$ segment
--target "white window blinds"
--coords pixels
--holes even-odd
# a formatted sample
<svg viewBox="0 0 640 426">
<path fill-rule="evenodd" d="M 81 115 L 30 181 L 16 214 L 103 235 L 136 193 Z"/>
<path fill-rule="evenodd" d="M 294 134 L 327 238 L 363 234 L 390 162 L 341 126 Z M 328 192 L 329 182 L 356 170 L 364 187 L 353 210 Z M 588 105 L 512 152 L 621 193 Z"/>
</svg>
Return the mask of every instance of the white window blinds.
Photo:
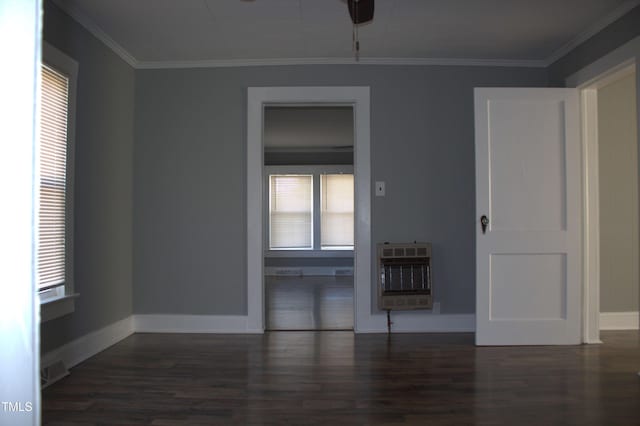
<svg viewBox="0 0 640 426">
<path fill-rule="evenodd" d="M 352 249 L 354 244 L 354 180 L 352 174 L 323 174 L 321 177 L 321 249 Z"/>
<path fill-rule="evenodd" d="M 42 290 L 64 284 L 65 280 L 66 190 L 68 97 L 69 95 L 69 78 L 43 64 L 41 71 L 42 86 L 41 90 L 40 145 L 39 171 L 40 187 L 39 210 L 39 234 L 37 264 L 37 279 L 38 289 Z"/>
<path fill-rule="evenodd" d="M 270 249 L 313 249 L 313 175 L 270 175 L 270 210 Z"/>
</svg>

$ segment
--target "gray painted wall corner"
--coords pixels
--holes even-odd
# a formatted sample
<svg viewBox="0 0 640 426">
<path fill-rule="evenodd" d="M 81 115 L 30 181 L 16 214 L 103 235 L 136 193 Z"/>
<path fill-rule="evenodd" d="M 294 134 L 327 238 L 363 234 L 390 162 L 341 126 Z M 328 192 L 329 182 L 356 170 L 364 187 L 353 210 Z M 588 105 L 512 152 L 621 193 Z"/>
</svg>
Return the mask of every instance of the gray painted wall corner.
<svg viewBox="0 0 640 426">
<path fill-rule="evenodd" d="M 46 352 L 131 315 L 132 311 L 132 184 L 133 115 L 135 78 L 134 70 L 107 47 L 51 2 L 45 0 L 43 37 L 46 41 L 79 62 L 76 126 L 75 202 L 75 230 L 74 241 L 75 291 L 81 295 L 76 300 L 74 313 L 41 325 L 42 352 Z"/>
</svg>

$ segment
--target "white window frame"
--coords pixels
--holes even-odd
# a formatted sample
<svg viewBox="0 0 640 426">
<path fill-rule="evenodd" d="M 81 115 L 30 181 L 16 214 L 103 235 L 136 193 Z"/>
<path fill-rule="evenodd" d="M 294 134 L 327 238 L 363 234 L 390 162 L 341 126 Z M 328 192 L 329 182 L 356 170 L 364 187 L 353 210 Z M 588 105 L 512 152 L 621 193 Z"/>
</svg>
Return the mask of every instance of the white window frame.
<svg viewBox="0 0 640 426">
<path fill-rule="evenodd" d="M 291 165 L 289 166 L 264 166 L 263 187 L 264 189 L 263 200 L 269 200 L 269 189 L 270 191 L 269 178 L 270 175 L 283 175 L 290 174 L 313 175 L 313 249 L 283 249 L 271 250 L 269 243 L 270 224 L 269 223 L 269 207 L 265 208 L 263 212 L 263 229 L 264 233 L 263 238 L 264 247 L 263 248 L 265 257 L 353 257 L 354 252 L 353 247 L 342 249 L 321 249 L 321 206 L 320 175 L 325 174 L 354 174 L 354 169 L 352 165 Z"/>
<path fill-rule="evenodd" d="M 266 183 L 269 196 L 268 220 L 268 237 L 266 242 L 269 246 L 269 250 L 274 251 L 283 251 L 290 250 L 295 251 L 314 250 L 314 238 L 316 230 L 315 223 L 315 202 L 316 194 L 314 194 L 315 188 L 315 176 L 311 173 L 285 172 L 287 173 L 271 173 L 267 175 L 267 181 Z M 274 212 L 272 210 L 272 204 L 274 199 L 272 196 L 271 191 L 273 187 L 272 177 L 284 177 L 282 176 L 293 177 L 298 177 L 311 178 L 310 199 L 310 207 L 307 203 L 307 205 L 311 210 L 310 226 L 307 228 L 309 239 L 310 247 L 296 247 L 274 248 L 272 245 L 272 234 L 271 230 L 273 223 Z M 309 186 L 305 185 L 308 190 Z"/>
<path fill-rule="evenodd" d="M 40 321 L 45 322 L 72 313 L 75 308 L 75 298 L 79 295 L 74 290 L 74 263 L 73 259 L 74 225 L 74 196 L 75 146 L 76 110 L 77 95 L 78 63 L 74 60 L 59 50 L 43 41 L 42 52 L 42 63 L 63 74 L 69 78 L 68 114 L 67 129 L 67 162 L 65 210 L 66 218 L 65 251 L 65 283 L 54 288 L 38 292 L 40 303 Z M 36 193 L 35 202 L 38 203 L 39 193 Z M 40 105 L 36 116 L 40 116 Z M 39 143 L 37 147 L 38 156 L 39 157 Z"/>
</svg>

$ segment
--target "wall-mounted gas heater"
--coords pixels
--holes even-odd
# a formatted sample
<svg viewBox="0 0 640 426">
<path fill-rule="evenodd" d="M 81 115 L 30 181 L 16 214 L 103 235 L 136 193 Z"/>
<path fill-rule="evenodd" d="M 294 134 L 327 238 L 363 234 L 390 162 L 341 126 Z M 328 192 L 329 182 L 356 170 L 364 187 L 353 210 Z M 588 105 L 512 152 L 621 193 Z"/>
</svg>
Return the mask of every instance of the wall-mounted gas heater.
<svg viewBox="0 0 640 426">
<path fill-rule="evenodd" d="M 397 244 L 386 243 L 377 245 L 378 259 L 377 265 L 378 275 L 378 308 L 389 311 L 392 310 L 432 309 L 431 253 L 431 243 L 419 243 Z"/>
</svg>

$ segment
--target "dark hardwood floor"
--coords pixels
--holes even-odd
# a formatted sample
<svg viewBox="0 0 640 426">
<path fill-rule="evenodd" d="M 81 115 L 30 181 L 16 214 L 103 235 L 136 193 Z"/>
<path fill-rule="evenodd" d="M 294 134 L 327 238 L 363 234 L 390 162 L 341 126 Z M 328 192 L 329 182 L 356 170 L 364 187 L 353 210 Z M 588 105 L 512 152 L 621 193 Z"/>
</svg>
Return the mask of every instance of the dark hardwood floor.
<svg viewBox="0 0 640 426">
<path fill-rule="evenodd" d="M 321 276 L 287 277 L 265 276 L 265 304 L 266 326 L 267 330 L 353 330 L 353 276 Z"/>
<path fill-rule="evenodd" d="M 258 335 L 135 334 L 74 368 L 70 376 L 43 391 L 43 425 L 325 425 L 640 425 L 640 345 L 638 332 L 603 332 L 604 345 L 552 347 L 474 347 L 472 334 L 383 334 L 355 335 L 351 332 L 274 332 Z"/>
</svg>

